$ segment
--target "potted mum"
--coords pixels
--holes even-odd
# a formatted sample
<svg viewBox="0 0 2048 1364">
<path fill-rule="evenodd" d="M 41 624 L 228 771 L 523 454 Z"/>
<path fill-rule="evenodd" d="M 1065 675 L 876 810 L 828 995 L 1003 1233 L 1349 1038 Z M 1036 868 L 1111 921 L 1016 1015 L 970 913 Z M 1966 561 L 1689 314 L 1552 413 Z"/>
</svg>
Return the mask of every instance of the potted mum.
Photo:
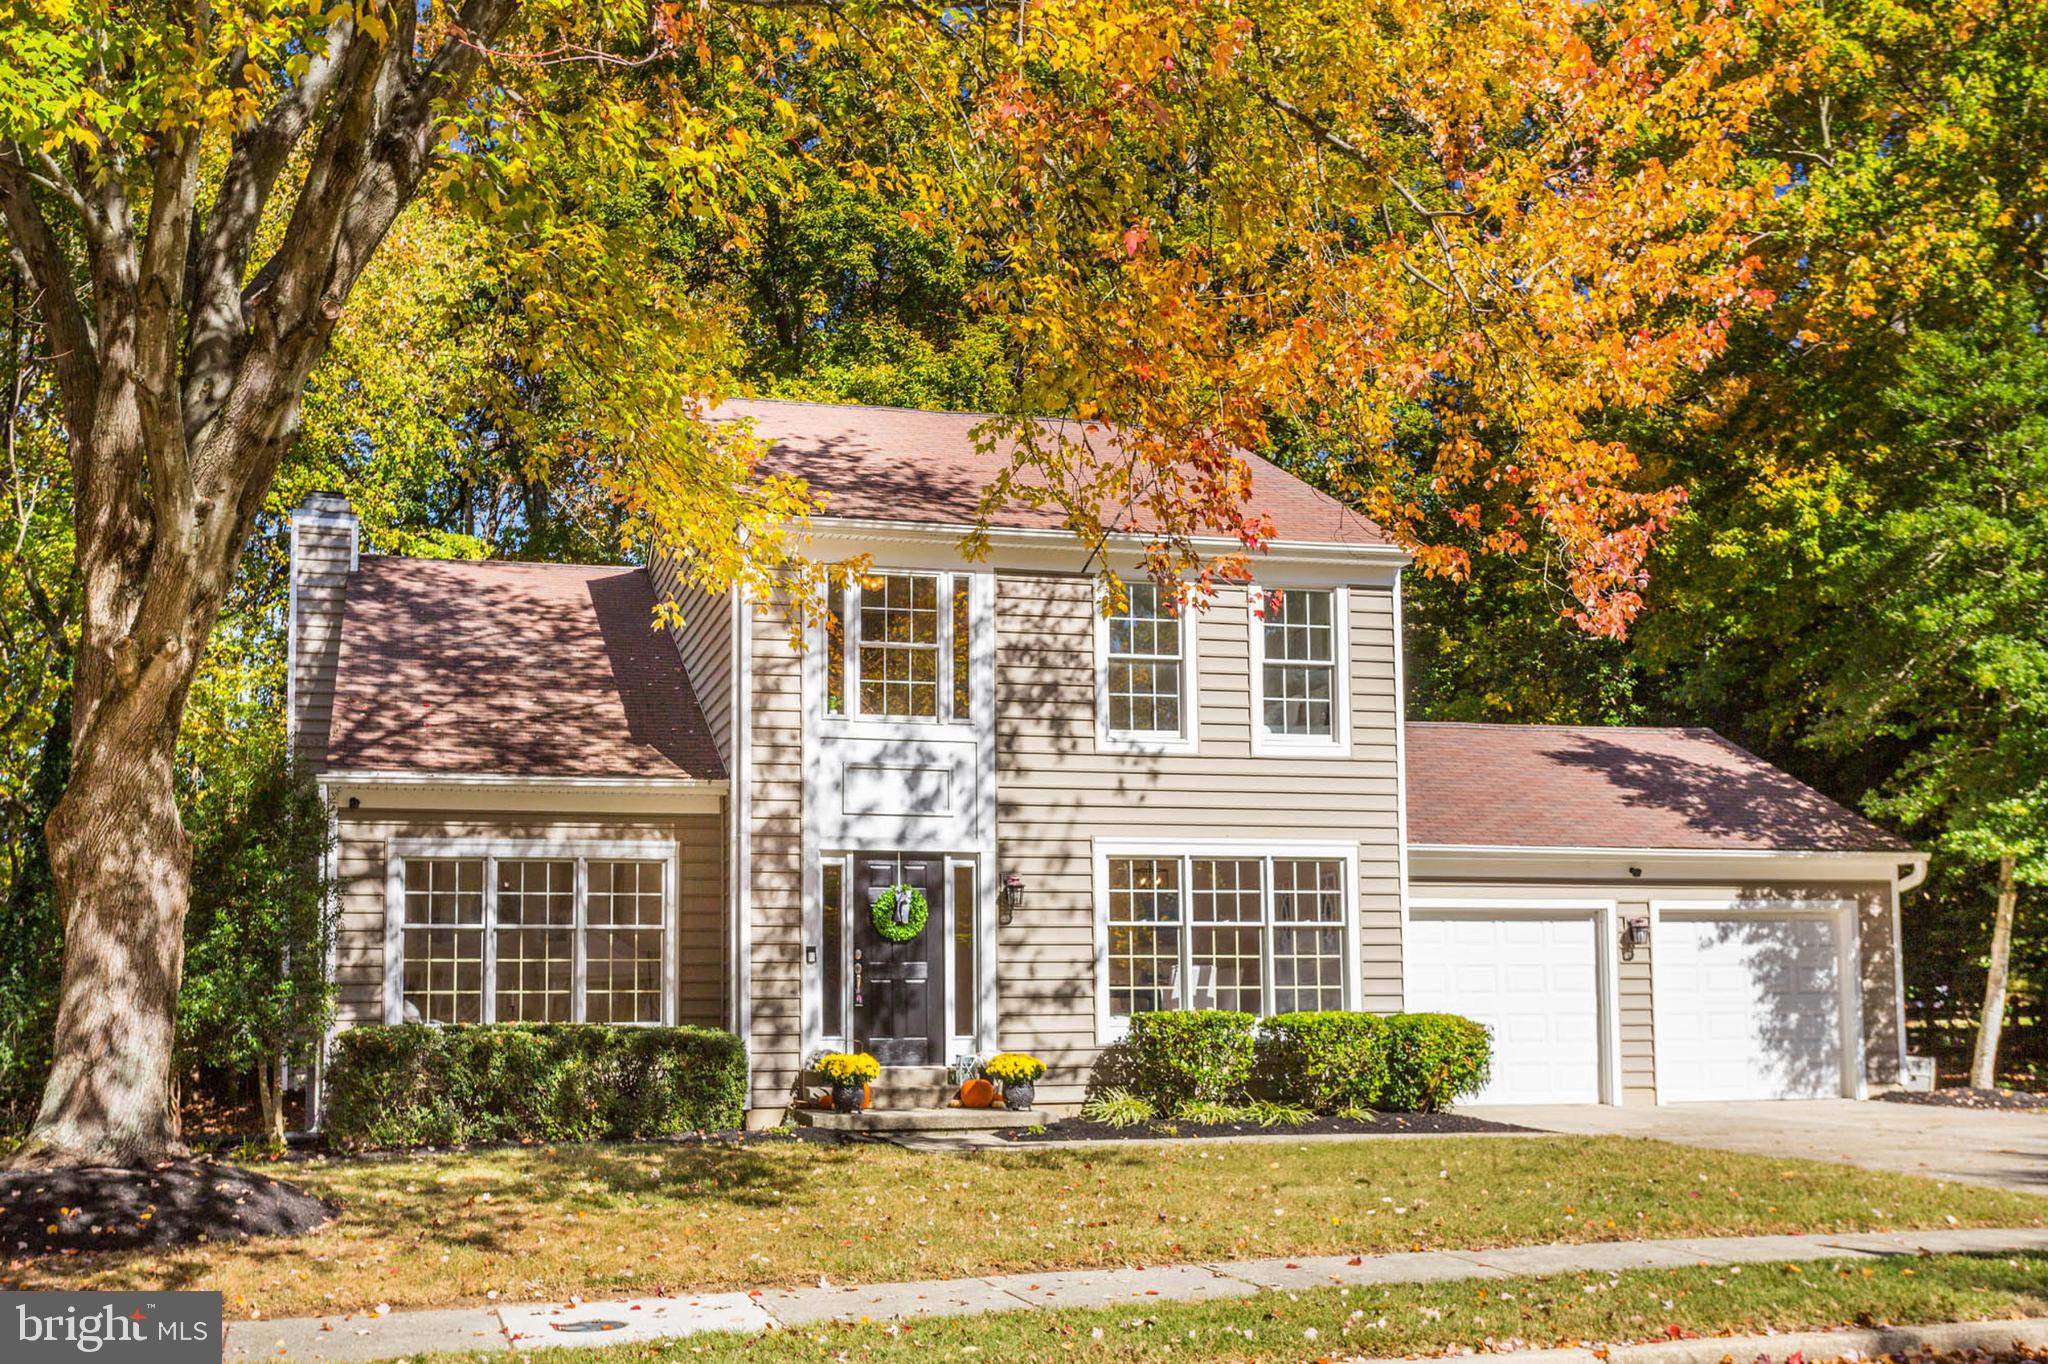
<svg viewBox="0 0 2048 1364">
<path fill-rule="evenodd" d="M 866 1053 L 827 1053 L 820 1058 L 816 1068 L 829 1081 L 832 1106 L 835 1112 L 858 1113 L 866 1107 L 867 1084 L 879 1078 L 880 1066 L 876 1058 Z"/>
<path fill-rule="evenodd" d="M 1046 1073 L 1046 1064 L 1031 1055 L 1021 1053 L 1000 1053 L 991 1058 L 983 1070 L 987 1078 L 1002 1085 L 1004 1107 L 1012 1111 L 1027 1111 L 1031 1109 L 1035 1096 L 1035 1082 Z"/>
</svg>

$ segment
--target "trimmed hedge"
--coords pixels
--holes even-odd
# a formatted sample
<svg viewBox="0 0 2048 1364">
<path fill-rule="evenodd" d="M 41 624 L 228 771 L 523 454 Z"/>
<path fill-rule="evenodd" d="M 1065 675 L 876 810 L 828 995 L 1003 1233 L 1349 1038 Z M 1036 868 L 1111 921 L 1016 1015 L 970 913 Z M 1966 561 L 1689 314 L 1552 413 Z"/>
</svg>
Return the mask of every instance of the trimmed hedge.
<svg viewBox="0 0 2048 1364">
<path fill-rule="evenodd" d="M 1125 1047 L 1130 1089 L 1166 1116 L 1191 1103 L 1236 1103 L 1254 1086 L 1274 1099 L 1327 1114 L 1346 1108 L 1433 1112 L 1480 1090 L 1491 1072 L 1491 1033 L 1485 1026 L 1457 1015 L 1430 1013 L 1378 1015 L 1344 1011 L 1297 1012 L 1257 1021 L 1247 1013 L 1208 1010 L 1134 1013 Z"/>
<path fill-rule="evenodd" d="M 1377 1106 L 1390 1110 L 1433 1112 L 1484 1087 L 1491 1070 L 1491 1035 L 1488 1027 L 1461 1016 L 1441 1013 L 1406 1013 L 1386 1016 L 1383 1031 L 1388 1053 L 1388 1081 Z"/>
<path fill-rule="evenodd" d="M 350 1149 L 520 1141 L 570 1142 L 607 1138 L 644 1139 L 742 1127 L 747 1096 L 747 1059 L 743 1043 L 726 1031 L 693 1027 L 620 1027 L 592 1024 L 439 1026 L 405 1024 L 354 1027 L 336 1039 L 326 1082 L 328 1136 L 336 1145 Z"/>
<path fill-rule="evenodd" d="M 1341 1011 L 1310 1011 L 1278 1015 L 1261 1021 L 1259 1042 L 1261 1076 L 1279 1099 L 1325 1114 L 1344 1109 L 1367 1109 L 1381 1103 L 1389 1078 L 1389 1057 L 1385 1034 L 1388 1020 L 1380 1015 Z"/>
<path fill-rule="evenodd" d="M 1170 1114 L 1189 1102 L 1225 1103 L 1241 1094 L 1252 1073 L 1255 1051 L 1253 1014 L 1218 1010 L 1170 1010 L 1132 1014 L 1128 1040 L 1135 1092 L 1152 1101 L 1160 1114 Z"/>
</svg>

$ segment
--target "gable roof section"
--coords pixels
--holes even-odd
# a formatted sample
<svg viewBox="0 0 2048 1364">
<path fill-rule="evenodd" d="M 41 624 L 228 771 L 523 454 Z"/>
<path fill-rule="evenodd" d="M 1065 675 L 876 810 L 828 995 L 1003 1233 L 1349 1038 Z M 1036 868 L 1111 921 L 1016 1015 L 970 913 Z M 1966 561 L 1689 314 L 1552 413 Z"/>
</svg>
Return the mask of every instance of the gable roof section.
<svg viewBox="0 0 2048 1364">
<path fill-rule="evenodd" d="M 1005 442 L 987 455 L 977 450 L 972 433 L 989 415 L 759 399 L 730 399 L 710 410 L 711 420 L 752 420 L 754 433 L 769 443 L 762 470 L 799 476 L 827 496 L 822 517 L 961 527 L 976 522 L 981 494 L 1006 466 L 1012 446 Z M 1245 454 L 1253 478 L 1248 510 L 1269 515 L 1280 543 L 1389 548 L 1393 543 L 1381 529 L 1328 495 L 1258 456 Z M 1065 524 L 1058 508 L 1001 507 L 990 519 L 995 527 L 1059 531 Z M 1047 422 L 1078 432 L 1081 424 Z M 1107 427 L 1098 427 L 1098 436 L 1115 439 Z M 1142 534 L 1150 527 L 1140 523 L 1131 529 Z"/>
<path fill-rule="evenodd" d="M 1910 844 L 1706 728 L 1634 728 L 1414 722 L 1407 726 L 1408 839 L 1411 846 L 1866 852 L 1912 852 Z"/>
<path fill-rule="evenodd" d="M 670 635 L 655 627 L 653 586 L 644 570 L 628 567 L 571 566 L 495 561 L 439 561 L 365 555 L 347 582 L 327 765 L 330 769 L 549 777 L 723 778 L 722 765 Z"/>
</svg>

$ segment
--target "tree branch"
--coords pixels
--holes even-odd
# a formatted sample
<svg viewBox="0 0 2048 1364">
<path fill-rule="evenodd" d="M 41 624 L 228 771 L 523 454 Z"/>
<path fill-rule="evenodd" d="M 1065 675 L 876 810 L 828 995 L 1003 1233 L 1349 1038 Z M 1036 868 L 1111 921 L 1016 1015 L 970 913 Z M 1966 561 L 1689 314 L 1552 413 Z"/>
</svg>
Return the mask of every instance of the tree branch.
<svg viewBox="0 0 2048 1364">
<path fill-rule="evenodd" d="M 90 438 L 99 387 L 99 357 L 92 324 L 81 303 L 73 281 L 71 263 L 35 201 L 19 146 L 10 144 L 0 150 L 0 212 L 4 212 L 10 237 L 38 296 L 37 309 L 43 319 L 47 345 L 64 410 L 66 426 L 75 447 Z"/>
<path fill-rule="evenodd" d="M 356 31 L 351 17 L 328 29 L 325 49 L 313 59 L 304 74 L 254 127 L 237 137 L 197 251 L 186 295 L 188 326 L 183 402 L 185 431 L 189 440 L 218 411 L 228 392 L 240 339 L 246 334 L 242 280 L 262 216 L 280 173 L 317 112 L 334 88 Z"/>
</svg>

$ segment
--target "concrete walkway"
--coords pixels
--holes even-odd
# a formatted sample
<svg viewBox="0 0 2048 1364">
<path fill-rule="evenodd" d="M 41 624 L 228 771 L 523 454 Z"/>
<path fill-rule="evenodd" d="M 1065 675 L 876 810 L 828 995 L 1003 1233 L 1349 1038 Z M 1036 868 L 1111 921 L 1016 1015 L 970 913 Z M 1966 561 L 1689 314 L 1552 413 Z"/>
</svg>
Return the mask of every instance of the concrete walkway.
<svg viewBox="0 0 2048 1364">
<path fill-rule="evenodd" d="M 1701 1103 L 1613 1107 L 1594 1105 L 1487 1105 L 1459 1109 L 1468 1115 L 1570 1134 L 1639 1136 L 1670 1142 L 1774 1156 L 1786 1154 L 2033 1193 L 2048 1193 L 2048 1115 L 1938 1107 L 1919 1103 L 1837 1100 Z"/>
<path fill-rule="evenodd" d="M 1074 1308 L 1252 1296 L 1261 1291 L 1495 1278 L 1524 1275 L 1920 1254 L 2048 1251 L 2048 1228 L 1685 1239 L 1529 1246 L 1487 1251 L 1404 1252 L 1363 1257 L 1319 1256 L 1188 1265 L 1081 1270 L 847 1287 L 831 1285 L 606 1302 L 502 1305 L 389 1314 L 228 1323 L 227 1358 L 335 1361 L 381 1361 L 419 1352 L 641 1343 L 711 1331 L 758 1331 L 834 1321 L 883 1320 L 1055 1307 Z"/>
</svg>

